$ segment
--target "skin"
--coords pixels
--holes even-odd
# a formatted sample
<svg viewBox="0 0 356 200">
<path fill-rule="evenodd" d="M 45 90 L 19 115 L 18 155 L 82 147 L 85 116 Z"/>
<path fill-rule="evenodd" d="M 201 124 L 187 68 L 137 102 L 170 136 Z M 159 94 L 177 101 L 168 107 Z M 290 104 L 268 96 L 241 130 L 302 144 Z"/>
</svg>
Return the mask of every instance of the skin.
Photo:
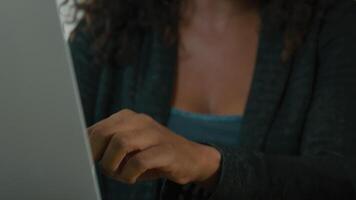
<svg viewBox="0 0 356 200">
<path fill-rule="evenodd" d="M 176 85 L 172 106 L 188 111 L 223 115 L 230 114 L 243 114 L 252 78 L 257 53 L 259 20 L 256 7 L 243 1 L 190 0 L 184 7 L 183 20 L 180 26 L 180 32 L 181 42 L 179 46 L 179 52 Z M 148 116 L 128 110 L 123 110 L 93 125 L 88 130 L 94 160 L 99 162 L 104 172 L 115 179 L 131 185 L 139 181 L 165 178 L 180 184 L 197 183 L 209 189 L 216 183 L 218 171 L 220 166 L 221 156 L 220 152 L 215 148 L 190 141 L 174 133 Z"/>
<path fill-rule="evenodd" d="M 173 105 L 184 110 L 201 113 L 222 115 L 243 114 L 249 91 L 255 64 L 258 42 L 258 34 L 259 20 L 256 7 L 242 2 L 238 5 L 234 5 L 229 1 L 217 1 L 195 0 L 187 10 L 186 17 L 183 22 L 180 29 L 180 42 L 176 89 Z M 235 12 L 237 7 L 239 12 Z"/>
<path fill-rule="evenodd" d="M 191 182 L 205 182 L 219 166 L 220 156 L 216 150 L 207 146 L 192 142 L 180 136 L 175 134 L 146 115 L 136 113 L 130 110 L 123 110 L 89 128 L 89 134 L 94 160 L 100 161 L 103 171 L 108 175 L 118 180 L 132 185 L 138 181 L 156 179 L 162 177 L 167 178 L 177 183 L 184 184 Z M 201 155 L 210 155 L 209 159 Z"/>
</svg>

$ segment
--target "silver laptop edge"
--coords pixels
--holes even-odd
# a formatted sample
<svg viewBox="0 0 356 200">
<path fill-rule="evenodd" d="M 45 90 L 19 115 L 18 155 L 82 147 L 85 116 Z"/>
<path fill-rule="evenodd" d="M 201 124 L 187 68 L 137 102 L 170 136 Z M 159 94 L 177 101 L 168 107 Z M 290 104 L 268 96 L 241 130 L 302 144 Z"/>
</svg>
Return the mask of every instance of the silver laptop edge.
<svg viewBox="0 0 356 200">
<path fill-rule="evenodd" d="M 60 22 L 58 9 L 55 0 L 1 0 L 0 5 L 0 125 L 0 200 L 7 200 L 100 200 L 100 195 L 96 178 L 94 164 L 91 158 L 89 145 L 86 135 L 86 128 L 70 54 L 63 36 L 63 28 Z"/>
</svg>

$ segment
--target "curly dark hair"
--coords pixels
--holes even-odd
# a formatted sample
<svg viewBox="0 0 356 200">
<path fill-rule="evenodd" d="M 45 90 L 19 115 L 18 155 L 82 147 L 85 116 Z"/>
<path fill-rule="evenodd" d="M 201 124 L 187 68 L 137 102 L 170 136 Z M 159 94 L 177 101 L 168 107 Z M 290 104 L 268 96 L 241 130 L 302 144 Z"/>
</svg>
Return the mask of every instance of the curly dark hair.
<svg viewBox="0 0 356 200">
<path fill-rule="evenodd" d="M 101 62 L 112 63 L 116 63 L 125 59 L 133 58 L 137 49 L 135 43 L 139 42 L 145 32 L 154 30 L 165 36 L 165 41 L 177 41 L 178 37 L 178 25 L 180 21 L 180 9 L 185 0 L 74 0 L 76 10 L 84 13 L 83 19 L 86 31 L 90 32 L 94 39 L 93 46 L 97 59 Z M 281 55 L 282 62 L 288 61 L 302 43 L 312 23 L 313 19 L 324 6 L 329 4 L 334 0 L 256 0 L 260 8 L 266 11 L 264 17 L 265 17 L 263 26 L 273 30 L 277 29 L 283 33 L 285 40 L 284 49 Z"/>
</svg>

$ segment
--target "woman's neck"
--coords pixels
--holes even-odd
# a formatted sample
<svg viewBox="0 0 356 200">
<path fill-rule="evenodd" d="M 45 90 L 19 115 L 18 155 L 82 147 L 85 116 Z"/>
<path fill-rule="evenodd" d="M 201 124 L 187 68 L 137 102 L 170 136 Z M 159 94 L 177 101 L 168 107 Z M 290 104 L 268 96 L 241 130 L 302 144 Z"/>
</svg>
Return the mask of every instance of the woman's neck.
<svg viewBox="0 0 356 200">
<path fill-rule="evenodd" d="M 239 19 L 250 15 L 256 13 L 257 7 L 257 0 L 187 0 L 183 8 L 182 26 L 189 26 L 194 24 L 212 31 L 216 31 L 223 30 L 227 27 L 233 22 Z"/>
</svg>

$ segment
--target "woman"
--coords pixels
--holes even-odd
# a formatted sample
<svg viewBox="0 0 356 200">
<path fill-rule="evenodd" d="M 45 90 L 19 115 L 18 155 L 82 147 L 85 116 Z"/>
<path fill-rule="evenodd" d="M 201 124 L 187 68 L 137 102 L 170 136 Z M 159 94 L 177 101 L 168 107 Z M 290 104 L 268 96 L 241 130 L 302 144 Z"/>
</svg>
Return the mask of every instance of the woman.
<svg viewBox="0 0 356 200">
<path fill-rule="evenodd" d="M 84 12 L 83 19 L 72 35 L 70 43 L 94 157 L 98 164 L 98 175 L 104 199 L 284 199 L 353 199 L 353 179 L 352 160 L 356 152 L 356 50 L 356 28 L 353 24 L 356 17 L 356 3 L 352 0 L 270 0 L 266 1 L 236 0 L 139 0 L 89 0 L 77 4 L 77 9 Z"/>
</svg>

